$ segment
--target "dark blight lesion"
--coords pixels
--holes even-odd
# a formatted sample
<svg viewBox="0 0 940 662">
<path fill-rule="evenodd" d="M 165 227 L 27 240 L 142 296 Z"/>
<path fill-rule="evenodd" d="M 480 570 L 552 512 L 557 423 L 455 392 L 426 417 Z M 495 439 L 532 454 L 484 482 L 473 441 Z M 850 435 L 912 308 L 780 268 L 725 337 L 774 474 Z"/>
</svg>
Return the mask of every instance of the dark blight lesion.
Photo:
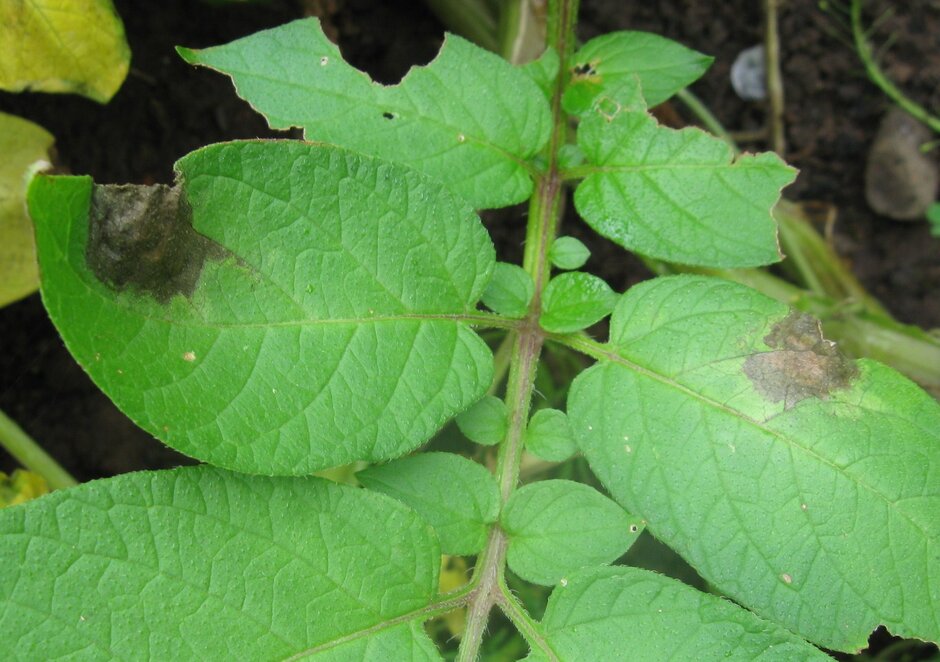
<svg viewBox="0 0 940 662">
<path fill-rule="evenodd" d="M 86 256 L 87 264 L 98 279 L 119 291 L 129 289 L 149 295 L 165 304 L 175 295 L 192 296 L 206 261 L 225 258 L 226 250 L 192 228 L 192 210 L 178 186 L 103 185 L 94 187 L 89 215 L 89 228 Z"/>
<path fill-rule="evenodd" d="M 834 343 L 823 338 L 819 321 L 804 313 L 793 311 L 774 326 L 764 341 L 771 351 L 753 354 L 745 360 L 743 370 L 759 393 L 770 402 L 783 402 L 787 409 L 808 398 L 826 399 L 833 391 L 848 388 L 858 373 L 854 362 L 840 353 Z"/>
</svg>

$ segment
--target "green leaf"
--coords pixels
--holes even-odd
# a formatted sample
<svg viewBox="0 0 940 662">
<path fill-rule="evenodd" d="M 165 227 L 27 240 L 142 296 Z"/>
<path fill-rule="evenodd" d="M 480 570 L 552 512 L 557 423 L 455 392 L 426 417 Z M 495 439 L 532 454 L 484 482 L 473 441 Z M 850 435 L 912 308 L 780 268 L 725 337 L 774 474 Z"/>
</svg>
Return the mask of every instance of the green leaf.
<svg viewBox="0 0 940 662">
<path fill-rule="evenodd" d="M 622 555 L 636 539 L 642 529 L 642 522 L 630 516 L 619 506 L 593 488 L 583 484 L 564 480 L 545 480 L 524 486 L 513 493 L 501 514 L 501 525 L 508 537 L 507 561 L 510 568 L 522 578 L 537 584 L 551 585 L 582 568 L 610 563 Z"/>
<path fill-rule="evenodd" d="M 931 229 L 931 234 L 936 237 L 940 237 L 940 201 L 931 204 L 928 208 L 926 214 L 926 218 L 930 225 Z"/>
<path fill-rule="evenodd" d="M 563 106 L 568 113 L 579 114 L 588 111 L 598 95 L 634 80 L 639 81 L 643 96 L 649 106 L 658 105 L 699 78 L 711 65 L 713 58 L 688 48 L 676 42 L 651 33 L 631 31 L 622 31 L 599 36 L 587 42 L 573 57 L 571 63 L 572 77 L 564 93 Z"/>
<path fill-rule="evenodd" d="M 548 47 L 539 58 L 526 63 L 519 67 L 520 71 L 533 81 L 542 92 L 547 101 L 550 101 L 554 84 L 557 76 L 560 64 L 560 59 L 556 50 L 552 47 Z"/>
<path fill-rule="evenodd" d="M 130 51 L 125 39 L 123 25 L 110 0 L 32 0 L 28 2 L 3 2 L 0 6 L 0 88 L 16 92 L 24 90 L 80 94 L 101 103 L 107 102 L 121 86 L 129 69 Z"/>
<path fill-rule="evenodd" d="M 57 492 L 26 504 L 0 511 L 0 558 L 17 559 L 0 574 L 0 651 L 5 659 L 226 659 L 280 660 L 305 652 L 314 660 L 440 659 L 421 625 L 437 592 L 440 553 L 432 530 L 416 514 L 390 498 L 315 478 L 277 478 L 241 475 L 201 465 L 160 472 L 133 473 Z"/>
<path fill-rule="evenodd" d="M 865 646 L 870 632 L 881 623 L 897 635 L 936 641 L 940 638 L 940 557 L 936 553 L 940 528 L 940 405 L 915 385 L 880 363 L 844 359 L 820 333 L 817 321 L 738 284 L 704 277 L 678 276 L 642 283 L 623 297 L 612 316 L 610 345 L 602 351 L 603 360 L 576 379 L 569 398 L 569 416 L 579 444 L 595 473 L 619 503 L 648 522 L 651 533 L 681 554 L 702 576 L 735 601 L 826 648 L 851 652 Z"/>
<path fill-rule="evenodd" d="M 31 294 L 39 287 L 39 280 L 32 226 L 25 210 L 26 175 L 37 161 L 47 160 L 54 141 L 53 137 L 40 126 L 16 116 L 0 113 L 0 209 L 0 307 Z"/>
<path fill-rule="evenodd" d="M 433 452 L 420 454 L 369 468 L 357 474 L 359 481 L 368 488 L 390 496 L 408 505 L 433 526 L 440 540 L 442 553 L 449 554 L 469 555 L 480 551 L 485 544 L 490 525 L 498 519 L 500 503 L 498 487 L 492 474 L 478 463 L 454 454 Z"/>
<path fill-rule="evenodd" d="M 525 446 L 528 451 L 544 460 L 559 462 L 566 460 L 576 453 L 577 447 L 566 413 L 556 409 L 547 408 L 537 411 L 531 418 L 525 431 Z"/>
<path fill-rule="evenodd" d="M 516 318 L 521 318 L 527 313 L 529 304 L 534 292 L 534 284 L 530 275 L 520 266 L 513 264 L 497 262 L 493 277 L 482 296 L 482 302 L 493 311 L 505 316 Z"/>
<path fill-rule="evenodd" d="M 492 353 L 467 324 L 481 316 L 473 311 L 494 267 L 494 248 L 471 208 L 419 174 L 332 147 L 294 142 L 255 141 L 213 145 L 178 161 L 179 187 L 94 187 L 88 178 L 35 177 L 29 193 L 30 209 L 36 223 L 45 304 L 70 349 L 100 387 L 138 424 L 183 453 L 227 468 L 266 474 L 301 474 L 358 460 L 377 461 L 405 454 L 428 440 L 448 419 L 480 398 L 492 381 Z"/>
<path fill-rule="evenodd" d="M 207 66 L 231 76 L 240 95 L 266 117 L 272 128 L 302 127 L 307 139 L 333 143 L 374 156 L 403 163 L 439 179 L 478 208 L 506 206 L 528 199 L 533 187 L 528 161 L 547 142 L 551 126 L 550 109 L 543 93 L 529 77 L 499 57 L 453 35 L 448 35 L 437 58 L 427 66 L 412 69 L 399 85 L 381 86 L 342 60 L 339 49 L 325 37 L 316 18 L 294 22 L 220 46 L 202 50 L 177 49 L 188 63 Z"/>
<path fill-rule="evenodd" d="M 495 445 L 504 440 L 508 427 L 508 412 L 504 401 L 496 397 L 488 395 L 481 399 L 469 409 L 456 416 L 456 423 L 461 432 L 470 440 L 476 443 L 484 445 Z"/>
<path fill-rule="evenodd" d="M 565 270 L 573 270 L 578 269 L 584 265 L 590 256 L 590 250 L 580 241 L 573 237 L 567 236 L 558 237 L 552 244 L 549 253 L 549 259 L 555 267 Z"/>
<path fill-rule="evenodd" d="M 612 311 L 618 299 L 618 295 L 601 279 L 590 274 L 577 272 L 559 274 L 551 280 L 543 293 L 540 323 L 545 330 L 556 333 L 569 333 L 583 329 L 601 320 Z"/>
<path fill-rule="evenodd" d="M 556 587 L 550 597 L 542 625 L 546 642 L 560 660 L 603 660 L 607 662 L 627 662 L 638 659 L 659 660 L 751 660 L 790 662 L 797 660 L 831 660 L 828 656 L 775 624 L 764 620 L 724 599 L 697 591 L 680 582 L 649 571 L 633 568 L 602 568 L 585 571 Z"/>
<path fill-rule="evenodd" d="M 728 144 L 694 127 L 677 131 L 661 126 L 646 111 L 635 87 L 620 89 L 616 96 L 602 96 L 581 122 L 577 139 L 590 165 L 571 170 L 584 177 L 573 196 L 578 212 L 594 230 L 625 248 L 651 257 L 685 264 L 718 267 L 744 267 L 764 265 L 781 260 L 772 210 L 780 196 L 780 190 L 794 180 L 795 172 L 772 153 L 746 154 L 735 158 Z"/>
</svg>

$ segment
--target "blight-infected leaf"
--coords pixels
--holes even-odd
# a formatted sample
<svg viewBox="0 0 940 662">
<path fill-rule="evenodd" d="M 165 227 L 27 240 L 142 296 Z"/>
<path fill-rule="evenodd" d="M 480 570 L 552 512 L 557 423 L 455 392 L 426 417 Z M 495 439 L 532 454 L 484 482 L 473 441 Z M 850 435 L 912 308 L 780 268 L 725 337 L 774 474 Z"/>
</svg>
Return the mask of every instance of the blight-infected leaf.
<svg viewBox="0 0 940 662">
<path fill-rule="evenodd" d="M 178 450 L 213 464 L 250 472 L 298 475 L 359 460 L 376 461 L 402 455 L 424 442 L 451 417 L 480 398 L 492 380 L 492 353 L 468 325 L 481 317 L 474 308 L 493 270 L 495 251 L 478 218 L 465 203 L 417 173 L 332 147 L 277 141 L 219 144 L 195 152 L 178 162 L 179 184 L 173 191 L 135 188 L 132 195 L 93 185 L 88 178 L 35 178 L 30 191 L 30 209 L 36 224 L 45 303 L 71 351 L 103 390 L 137 423 Z"/>
<path fill-rule="evenodd" d="M 611 340 L 602 361 L 575 379 L 569 399 L 569 416 L 579 444 L 595 473 L 619 503 L 647 521 L 652 534 L 682 555 L 708 581 L 737 602 L 826 648 L 851 652 L 865 646 L 870 632 L 882 623 L 895 635 L 937 641 L 940 637 L 940 558 L 936 553 L 940 529 L 940 406 L 928 395 L 891 369 L 866 359 L 853 364 L 837 354 L 812 321 L 741 285 L 705 277 L 680 276 L 657 279 L 632 288 L 622 299 L 611 318 Z"/>
<path fill-rule="evenodd" d="M 244 475 L 204 466 L 157 472 L 133 473 L 60 491 L 23 505 L 0 511 L 0 558 L 13 559 L 0 574 L 0 654 L 5 659 L 224 659 L 285 660 L 295 655 L 314 660 L 437 660 L 441 658 L 422 628 L 423 612 L 437 594 L 440 553 L 432 530 L 413 512 L 390 498 L 315 478 L 276 478 Z"/>
<path fill-rule="evenodd" d="M 438 179 L 479 208 L 506 206 L 527 199 L 533 188 L 528 162 L 548 140 L 551 122 L 546 96 L 531 78 L 499 57 L 457 36 L 448 34 L 437 58 L 425 67 L 414 67 L 398 86 L 382 86 L 343 61 L 339 49 L 326 38 L 317 20 L 311 18 L 264 31 L 231 43 L 202 50 L 178 49 L 189 63 L 207 66 L 231 76 L 240 95 L 265 117 L 273 128 L 303 127 L 306 139 L 329 142 L 410 166 Z"/>
<path fill-rule="evenodd" d="M 110 0 L 10 0 L 0 3 L 0 88 L 15 92 L 24 90 L 80 94 L 101 103 L 107 102 L 121 86 L 129 68 L 130 52 L 124 36 L 123 24 Z"/>
</svg>

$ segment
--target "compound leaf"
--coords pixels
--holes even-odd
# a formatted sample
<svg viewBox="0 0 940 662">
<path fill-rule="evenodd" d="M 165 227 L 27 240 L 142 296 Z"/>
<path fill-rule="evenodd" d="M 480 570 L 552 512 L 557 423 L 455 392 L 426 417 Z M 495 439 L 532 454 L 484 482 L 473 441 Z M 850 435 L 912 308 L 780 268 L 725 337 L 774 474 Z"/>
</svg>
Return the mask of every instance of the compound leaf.
<svg viewBox="0 0 940 662">
<path fill-rule="evenodd" d="M 0 307 L 33 293 L 39 287 L 39 279 L 32 225 L 25 211 L 26 176 L 33 163 L 50 158 L 48 153 L 54 142 L 53 137 L 40 126 L 16 116 L 0 113 L 0 153 L 3 157 L 0 161 Z"/>
<path fill-rule="evenodd" d="M 524 486 L 512 494 L 501 515 L 500 522 L 508 537 L 507 561 L 510 568 L 522 578 L 537 584 L 551 585 L 582 568 L 610 563 L 627 551 L 642 530 L 642 522 L 630 516 L 618 505 L 590 486 L 566 480 L 544 480 Z"/>
<path fill-rule="evenodd" d="M 0 511 L 0 556 L 13 560 L 0 575 L 0 646 L 4 659 L 205 659 L 207 655 L 230 659 L 283 660 L 300 653 L 313 660 L 348 659 L 440 659 L 422 628 L 423 614 L 436 596 L 440 554 L 433 532 L 416 514 L 390 498 L 315 478 L 275 478 L 237 474 L 202 465 L 160 472 L 135 473 L 86 484 Z"/>
<path fill-rule="evenodd" d="M 330 142 L 388 160 L 404 163 L 444 182 L 478 208 L 506 206 L 527 199 L 533 187 L 528 162 L 548 140 L 551 120 L 546 97 L 532 79 L 500 58 L 455 35 L 447 35 L 438 57 L 427 66 L 413 68 L 400 84 L 384 87 L 343 61 L 339 49 L 326 38 L 317 19 L 297 21 L 220 46 L 201 50 L 178 49 L 189 63 L 207 66 L 231 76 L 239 93 L 276 128 L 302 127 L 307 139 Z"/>
<path fill-rule="evenodd" d="M 870 632 L 882 623 L 897 635 L 936 641 L 940 638 L 940 558 L 936 553 L 940 529 L 940 405 L 896 372 L 872 361 L 849 361 L 821 336 L 817 322 L 741 285 L 704 277 L 680 276 L 653 280 L 629 290 L 613 312 L 610 344 L 599 353 L 603 360 L 575 379 L 569 399 L 569 415 L 578 443 L 595 473 L 619 503 L 648 522 L 651 533 L 681 554 L 706 579 L 737 602 L 826 648 L 852 652 L 865 646 Z"/>
<path fill-rule="evenodd" d="M 541 624 L 547 643 L 560 660 L 603 660 L 607 662 L 627 662 L 638 659 L 653 660 L 717 660 L 760 661 L 831 660 L 828 656 L 775 624 L 763 620 L 727 600 L 700 592 L 680 582 L 646 570 L 622 567 L 585 570 L 554 589 Z"/>
<path fill-rule="evenodd" d="M 357 474 L 359 481 L 369 489 L 389 495 L 408 505 L 433 526 L 440 540 L 442 552 L 448 554 L 470 555 L 480 551 L 485 544 L 489 526 L 498 519 L 500 502 L 498 488 L 494 478 L 482 465 L 455 454 L 434 452 L 420 454 L 371 467 Z"/>
<path fill-rule="evenodd" d="M 696 128 L 675 130 L 660 126 L 647 111 L 635 85 L 622 87 L 611 96 L 602 95 L 583 119 L 578 130 L 578 142 L 590 165 L 571 169 L 584 177 L 574 194 L 575 206 L 587 223 L 599 233 L 627 249 L 648 256 L 684 264 L 717 267 L 745 267 L 769 264 L 781 260 L 772 210 L 779 198 L 781 189 L 792 181 L 796 172 L 772 153 L 735 157 L 727 143 Z"/>
<path fill-rule="evenodd" d="M 424 442 L 452 416 L 480 398 L 492 380 L 492 353 L 467 324 L 494 267 L 494 248 L 474 212 L 463 202 L 420 174 L 336 148 L 295 142 L 261 141 L 211 145 L 179 161 L 177 188 L 93 186 L 88 178 L 35 177 L 28 197 L 36 225 L 45 303 L 70 349 L 100 387 L 137 423 L 181 452 L 227 468 L 266 474 L 301 474 L 358 460 L 376 461 L 402 455 Z"/>
<path fill-rule="evenodd" d="M 0 88 L 15 92 L 24 90 L 80 94 L 102 103 L 108 102 L 120 87 L 129 69 L 130 51 L 125 39 L 123 25 L 110 0 L 32 0 L 28 2 L 3 2 L 0 6 Z"/>
<path fill-rule="evenodd" d="M 571 61 L 571 79 L 564 93 L 563 104 L 567 112 L 577 114 L 587 111 L 597 96 L 608 89 L 614 89 L 635 78 L 639 80 L 643 96 L 649 106 L 658 105 L 699 78 L 711 65 L 713 58 L 688 48 L 678 43 L 655 34 L 635 31 L 621 31 L 600 36 L 590 40 L 575 53 Z"/>
</svg>

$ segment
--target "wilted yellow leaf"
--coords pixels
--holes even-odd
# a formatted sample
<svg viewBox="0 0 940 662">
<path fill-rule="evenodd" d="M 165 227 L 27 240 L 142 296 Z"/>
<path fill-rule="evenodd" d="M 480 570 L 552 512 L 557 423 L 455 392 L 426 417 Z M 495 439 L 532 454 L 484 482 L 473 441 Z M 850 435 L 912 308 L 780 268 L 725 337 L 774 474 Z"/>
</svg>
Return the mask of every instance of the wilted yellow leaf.
<svg viewBox="0 0 940 662">
<path fill-rule="evenodd" d="M 12 91 L 32 90 L 46 92 L 64 92 L 80 94 L 102 103 L 107 102 L 116 92 L 127 74 L 130 58 L 130 51 L 125 39 L 123 25 L 110 0 L 0 0 L 0 88 Z"/>
<path fill-rule="evenodd" d="M 0 113 L 0 307 L 34 292 L 38 286 L 38 275 L 32 226 L 27 216 L 25 204 L 26 172 L 32 164 L 39 160 L 48 159 L 48 152 L 54 141 L 53 137 L 42 128 L 28 121 L 15 116 Z"/>
<path fill-rule="evenodd" d="M 26 470 L 16 469 L 11 476 L 0 471 L 0 508 L 19 504 L 41 496 L 49 492 L 48 485 L 42 476 Z"/>
</svg>

